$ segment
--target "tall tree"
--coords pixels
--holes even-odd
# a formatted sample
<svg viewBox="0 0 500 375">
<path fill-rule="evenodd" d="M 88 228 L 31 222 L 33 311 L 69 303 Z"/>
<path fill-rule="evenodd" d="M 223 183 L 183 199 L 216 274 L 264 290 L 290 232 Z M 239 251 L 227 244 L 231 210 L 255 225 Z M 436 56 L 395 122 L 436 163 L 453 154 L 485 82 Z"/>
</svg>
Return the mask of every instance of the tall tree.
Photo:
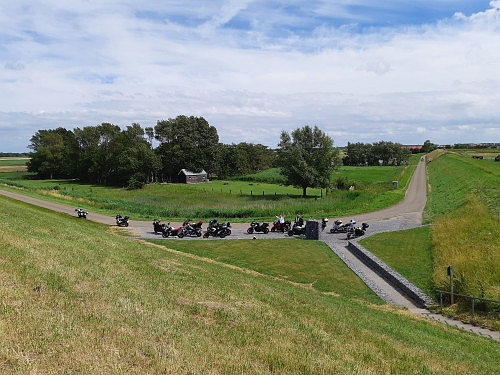
<svg viewBox="0 0 500 375">
<path fill-rule="evenodd" d="M 216 128 L 212 126 L 202 117 L 186 116 L 181 115 L 173 119 L 158 121 L 154 129 L 156 140 L 160 142 L 157 151 L 162 161 L 162 170 L 168 177 L 171 180 L 175 179 L 179 171 L 184 168 L 194 172 L 198 172 L 204 169 L 209 175 L 215 171 L 217 155 L 219 148 L 219 139 Z"/>
<path fill-rule="evenodd" d="M 306 126 L 295 130 L 290 134 L 284 131 L 281 134 L 278 152 L 278 163 L 281 168 L 282 173 L 286 179 L 287 184 L 302 188 L 303 196 L 307 196 L 307 187 L 324 188 L 329 188 L 331 184 L 332 173 L 339 167 L 341 162 L 339 149 L 333 147 L 333 140 L 316 126 L 313 128 Z"/>
<path fill-rule="evenodd" d="M 78 160 L 78 156 L 77 143 L 73 132 L 72 132 L 61 127 L 54 130 L 39 130 L 32 136 L 30 145 L 28 146 L 32 151 L 30 160 L 27 165 L 28 171 L 37 173 L 39 177 L 43 178 L 72 177 L 76 172 L 76 167 Z"/>
</svg>

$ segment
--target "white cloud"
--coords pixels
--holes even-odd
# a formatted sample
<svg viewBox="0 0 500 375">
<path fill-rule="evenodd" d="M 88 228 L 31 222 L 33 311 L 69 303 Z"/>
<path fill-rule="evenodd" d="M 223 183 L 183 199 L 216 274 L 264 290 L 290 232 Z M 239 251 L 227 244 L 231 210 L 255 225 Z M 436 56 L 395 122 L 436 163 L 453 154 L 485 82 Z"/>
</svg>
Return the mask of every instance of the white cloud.
<svg viewBox="0 0 500 375">
<path fill-rule="evenodd" d="M 139 7 L 132 1 L 91 1 L 67 3 L 55 1 L 34 2 L 22 0 L 0 5 L 0 83 L 0 151 L 23 150 L 37 129 L 82 126 L 110 122 L 125 126 L 137 121 L 144 126 L 154 126 L 156 121 L 181 114 L 203 116 L 218 129 L 221 140 L 228 143 L 251 142 L 276 146 L 281 130 L 289 130 L 306 125 L 317 125 L 330 134 L 339 146 L 351 141 L 375 142 L 382 139 L 405 143 L 423 143 L 427 138 L 436 143 L 500 141 L 500 114 L 497 107 L 500 97 L 500 80 L 497 73 L 500 57 L 497 46 L 500 32 L 500 1 L 492 1 L 489 8 L 469 15 L 455 10 L 438 22 L 423 22 L 419 25 L 362 26 L 366 20 L 376 20 L 385 3 L 352 1 L 332 7 L 330 2 L 267 2 L 244 0 L 204 2 L 188 6 L 182 1 L 150 1 Z M 355 14 L 352 5 L 371 7 L 377 11 Z M 17 129 L 24 136 L 12 143 L 12 129 Z M 383 9 L 392 14 L 396 9 Z"/>
</svg>

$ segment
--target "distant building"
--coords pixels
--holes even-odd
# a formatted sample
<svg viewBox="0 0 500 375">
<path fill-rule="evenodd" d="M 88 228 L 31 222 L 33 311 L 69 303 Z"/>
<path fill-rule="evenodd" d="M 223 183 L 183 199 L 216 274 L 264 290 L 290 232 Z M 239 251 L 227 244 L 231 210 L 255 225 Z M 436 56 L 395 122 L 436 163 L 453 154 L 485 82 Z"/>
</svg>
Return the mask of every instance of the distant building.
<svg viewBox="0 0 500 375">
<path fill-rule="evenodd" d="M 420 150 L 422 147 L 422 145 L 402 145 L 403 148 L 406 148 L 412 150 Z"/>
<path fill-rule="evenodd" d="M 210 181 L 208 179 L 207 172 L 203 170 L 200 172 L 193 172 L 186 169 L 181 169 L 179 173 L 178 174 L 180 183 L 192 184 L 197 183 L 202 183 Z"/>
</svg>

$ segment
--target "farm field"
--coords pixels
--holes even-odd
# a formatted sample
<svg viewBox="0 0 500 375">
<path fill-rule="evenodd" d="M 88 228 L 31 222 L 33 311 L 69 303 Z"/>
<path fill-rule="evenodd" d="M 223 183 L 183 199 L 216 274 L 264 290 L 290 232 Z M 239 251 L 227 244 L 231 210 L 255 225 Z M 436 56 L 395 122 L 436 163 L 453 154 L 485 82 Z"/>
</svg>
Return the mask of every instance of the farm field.
<svg viewBox="0 0 500 375">
<path fill-rule="evenodd" d="M 0 173 L 5 172 L 21 172 L 26 171 L 26 163 L 29 159 L 30 158 L 20 157 L 0 157 Z"/>
<path fill-rule="evenodd" d="M 297 282 L 294 268 L 285 264 L 273 270 L 263 265 L 258 272 L 242 264 L 237 267 L 203 257 L 172 250 L 165 246 L 135 240 L 115 234 L 113 228 L 35 207 L 0 196 L 0 219 L 4 222 L 0 239 L 0 372 L 7 374 L 101 373 L 250 374 L 360 374 L 379 373 L 416 374 L 492 374 L 499 368 L 500 348 L 497 342 L 435 322 L 416 317 L 403 310 L 371 302 L 363 297 L 349 298 L 334 284 L 316 289 L 308 285 L 316 279 L 323 279 L 325 270 L 334 279 L 338 276 L 329 269 L 309 269 Z M 304 251 L 323 253 L 322 248 L 314 246 Z M 233 243 L 255 243 L 255 241 L 240 240 Z M 20 228 L 31 228 L 20 236 Z"/>
</svg>

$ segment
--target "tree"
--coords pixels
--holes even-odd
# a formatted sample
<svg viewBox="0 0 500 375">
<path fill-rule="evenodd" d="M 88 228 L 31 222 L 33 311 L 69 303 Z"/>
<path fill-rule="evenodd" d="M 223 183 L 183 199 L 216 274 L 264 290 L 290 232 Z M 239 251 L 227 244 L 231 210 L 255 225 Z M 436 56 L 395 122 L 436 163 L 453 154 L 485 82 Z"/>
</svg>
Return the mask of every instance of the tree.
<svg viewBox="0 0 500 375">
<path fill-rule="evenodd" d="M 307 187 L 324 188 L 329 188 L 331 184 L 332 173 L 339 167 L 341 162 L 339 149 L 333 147 L 333 140 L 316 126 L 312 129 L 309 125 L 292 131 L 291 135 L 283 130 L 281 134 L 278 152 L 278 164 L 281 168 L 281 172 L 285 178 L 286 184 L 302 188 L 302 196 L 307 196 Z"/>
<path fill-rule="evenodd" d="M 215 171 L 216 167 L 217 154 L 219 149 L 219 139 L 216 128 L 212 126 L 202 117 L 186 116 L 181 115 L 173 119 L 158 121 L 155 127 L 155 139 L 161 143 L 156 150 L 162 161 L 162 170 L 167 175 L 170 180 L 176 178 L 179 171 L 184 168 L 194 172 L 198 172 L 204 169 L 209 175 Z"/>
<path fill-rule="evenodd" d="M 72 177 L 76 172 L 76 167 L 78 160 L 78 153 L 77 144 L 74 133 L 63 128 L 58 128 L 54 130 L 39 130 L 32 136 L 30 145 L 28 146 L 32 151 L 30 161 L 27 163 L 28 171 L 37 173 L 40 178 L 47 178 L 51 179 L 60 177 L 63 178 Z"/>
<path fill-rule="evenodd" d="M 437 145 L 433 144 L 430 140 L 426 140 L 423 144 L 420 151 L 424 153 L 428 153 L 436 149 L 437 149 Z"/>
</svg>

